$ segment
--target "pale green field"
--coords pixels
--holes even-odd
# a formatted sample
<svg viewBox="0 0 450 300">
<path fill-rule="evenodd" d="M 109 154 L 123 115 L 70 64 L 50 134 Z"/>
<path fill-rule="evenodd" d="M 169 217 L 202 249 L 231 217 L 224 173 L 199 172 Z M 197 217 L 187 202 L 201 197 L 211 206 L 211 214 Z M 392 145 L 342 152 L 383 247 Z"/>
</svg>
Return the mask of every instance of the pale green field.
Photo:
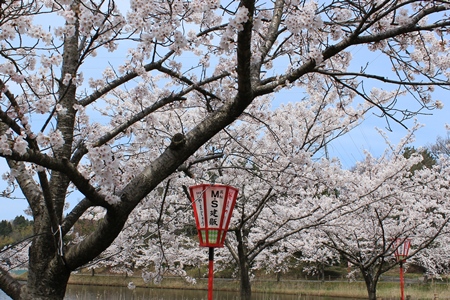
<svg viewBox="0 0 450 300">
<path fill-rule="evenodd" d="M 350 299 L 367 299 L 367 294 L 364 282 L 339 282 L 335 281 L 325 282 L 316 281 L 284 280 L 279 281 L 266 280 L 262 281 L 253 281 L 252 286 L 252 292 L 274 293 L 299 294 L 323 296 L 346 297 Z M 157 288 L 192 289 L 207 289 L 207 279 L 198 280 L 195 285 L 189 284 L 178 278 L 166 278 L 158 285 L 144 283 L 141 277 L 110 276 L 100 275 L 91 276 L 89 275 L 73 275 L 70 280 L 70 284 L 126 286 L 132 281 L 137 286 Z M 405 286 L 405 294 L 407 299 L 416 300 L 422 299 L 441 300 L 450 300 L 450 285 L 443 283 L 416 283 L 412 284 L 408 283 Z M 380 282 L 378 285 L 377 294 L 380 300 L 400 299 L 400 288 L 398 282 Z M 234 280 L 215 278 L 214 283 L 214 290 L 220 290 L 237 291 L 239 288 L 239 282 Z"/>
</svg>

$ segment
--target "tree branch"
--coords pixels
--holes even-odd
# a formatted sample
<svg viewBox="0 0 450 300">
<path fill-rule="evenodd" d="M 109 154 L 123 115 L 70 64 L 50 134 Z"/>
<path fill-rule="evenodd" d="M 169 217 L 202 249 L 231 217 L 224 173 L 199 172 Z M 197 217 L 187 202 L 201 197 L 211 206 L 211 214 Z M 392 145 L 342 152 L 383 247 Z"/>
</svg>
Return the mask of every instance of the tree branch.
<svg viewBox="0 0 450 300">
<path fill-rule="evenodd" d="M 85 198 L 79 202 L 63 220 L 62 225 L 63 236 L 65 236 L 70 230 L 73 226 L 83 214 L 86 210 L 94 205 L 89 199 Z"/>
<path fill-rule="evenodd" d="M 0 267 L 0 288 L 9 296 L 13 299 L 21 299 L 21 294 L 22 284 L 17 280 L 12 277 L 9 272 Z"/>
<path fill-rule="evenodd" d="M 71 180 L 81 193 L 82 193 L 96 205 L 102 206 L 106 208 L 110 206 L 105 200 L 103 195 L 100 194 L 97 189 L 90 184 L 88 179 L 84 178 L 84 177 L 68 159 L 64 158 L 60 160 L 51 157 L 30 149 L 28 149 L 26 154 L 21 155 L 14 151 L 13 150 L 11 155 L 4 155 L 5 158 L 17 161 L 25 161 L 35 163 L 48 169 L 62 172 Z"/>
</svg>

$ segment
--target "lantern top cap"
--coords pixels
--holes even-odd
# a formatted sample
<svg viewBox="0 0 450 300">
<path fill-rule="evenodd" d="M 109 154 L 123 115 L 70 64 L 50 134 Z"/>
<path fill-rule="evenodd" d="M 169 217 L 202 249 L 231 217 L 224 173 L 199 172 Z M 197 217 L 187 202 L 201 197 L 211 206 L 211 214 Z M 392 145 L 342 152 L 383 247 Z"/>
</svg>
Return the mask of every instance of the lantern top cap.
<svg viewBox="0 0 450 300">
<path fill-rule="evenodd" d="M 235 189 L 237 190 L 238 189 L 230 185 L 225 184 L 213 183 L 199 183 L 201 184 L 196 184 L 189 187 L 191 188 L 204 186 L 215 187 L 225 187 Z"/>
</svg>

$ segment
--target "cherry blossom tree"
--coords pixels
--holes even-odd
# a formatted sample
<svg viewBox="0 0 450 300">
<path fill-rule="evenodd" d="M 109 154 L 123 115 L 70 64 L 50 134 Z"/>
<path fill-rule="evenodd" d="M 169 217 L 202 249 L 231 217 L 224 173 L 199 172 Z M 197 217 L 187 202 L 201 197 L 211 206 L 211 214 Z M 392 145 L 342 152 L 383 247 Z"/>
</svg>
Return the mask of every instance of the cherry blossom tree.
<svg viewBox="0 0 450 300">
<path fill-rule="evenodd" d="M 314 156 L 331 140 L 349 129 L 356 119 L 342 114 L 342 110 L 325 99 L 310 98 L 300 103 L 283 105 L 272 111 L 243 118 L 242 124 L 228 131 L 221 142 L 216 136 L 210 141 L 212 145 L 223 145 L 224 158 L 214 164 L 198 170 L 203 181 L 219 181 L 239 188 L 240 193 L 235 210 L 235 219 L 228 230 L 235 235 L 228 237 L 227 246 L 239 269 L 241 299 L 251 299 L 251 274 L 256 269 L 274 270 L 281 273 L 288 266 L 282 267 L 301 247 L 302 240 L 296 240 L 291 237 L 300 232 L 325 223 L 336 215 L 333 213 L 345 205 L 345 201 L 337 201 L 334 191 L 340 184 L 340 172 L 344 172 L 338 162 L 322 161 Z M 360 113 L 355 110 L 353 115 Z"/>
<path fill-rule="evenodd" d="M 414 265 L 421 266 L 424 270 L 424 280 L 425 282 L 430 278 L 442 279 L 442 277 L 447 275 L 450 267 L 448 262 L 450 258 L 448 253 L 449 235 L 448 233 L 444 234 L 440 234 L 428 247 L 424 249 L 419 252 L 406 263 L 412 262 Z"/>
<path fill-rule="evenodd" d="M 340 191 L 347 185 L 355 185 L 354 180 L 360 176 L 358 169 L 351 171 L 343 170 L 337 162 L 331 163 L 314 157 L 327 141 L 347 130 L 352 123 L 348 118 L 338 116 L 336 106 L 324 107 L 318 99 L 306 99 L 300 103 L 283 105 L 274 110 L 259 101 L 254 102 L 261 108 L 251 116 L 245 115 L 238 124 L 228 127 L 205 144 L 205 149 L 214 148 L 213 160 L 203 159 L 207 152 L 199 151 L 180 168 L 192 179 L 178 176 L 170 179 L 172 187 L 170 200 L 164 201 L 162 207 L 155 207 L 154 217 L 150 219 L 143 208 L 131 216 L 127 226 L 122 233 L 127 242 L 123 243 L 121 238 L 116 239 L 115 246 L 105 252 L 121 253 L 105 264 L 118 266 L 126 272 L 132 272 L 127 266 L 125 257 L 132 257 L 136 264 L 144 268 L 148 265 L 157 266 L 155 271 L 146 273 L 145 278 L 159 281 L 164 272 L 170 271 L 179 274 L 192 281 L 181 268 L 174 266 L 195 265 L 205 259 L 205 254 L 190 250 L 198 246 L 196 242 L 180 234 L 184 227 L 194 223 L 188 202 L 179 202 L 184 197 L 179 187 L 198 182 L 221 182 L 240 188 L 240 194 L 235 211 L 235 218 L 230 228 L 227 243 L 231 257 L 220 251 L 218 263 L 228 267 L 236 265 L 239 271 L 242 299 L 249 299 L 251 295 L 251 276 L 253 271 L 263 269 L 280 273 L 290 268 L 297 252 L 302 252 L 301 261 L 338 261 L 336 253 L 323 251 L 319 253 L 317 249 L 324 242 L 315 238 L 314 228 L 327 226 L 333 220 L 348 217 L 349 212 L 367 204 L 365 197 L 347 197 Z M 413 163 L 410 159 L 409 169 L 403 165 L 394 165 L 393 173 L 403 174 L 399 170 L 404 169 L 411 173 Z M 157 219 L 164 219 L 164 238 L 159 234 L 149 235 L 148 231 L 161 233 L 162 227 Z M 386 160 L 371 161 L 381 171 L 386 165 Z M 310 104 L 309 115 L 296 107 Z M 379 178 L 392 185 L 390 175 Z M 365 184 L 358 184 L 359 192 L 365 193 Z M 414 154 L 405 155 L 401 145 L 399 154 L 407 158 Z M 140 228 L 145 228 L 152 225 L 156 228 L 142 232 Z M 148 234 L 148 242 L 142 243 L 140 239 Z M 196 235 L 191 233 L 190 237 L 195 239 Z M 117 247 L 125 247 L 120 252 Z M 301 142 L 297 137 L 304 137 Z M 145 207 L 151 208 L 150 202 Z"/>
<path fill-rule="evenodd" d="M 340 206 L 345 205 L 344 201 L 336 201 L 336 194 L 332 191 L 342 184 L 337 179 L 342 171 L 338 162 L 329 163 L 316 158 L 327 143 L 348 131 L 359 120 L 353 117 L 364 113 L 351 107 L 346 107 L 347 114 L 333 102 L 335 96 L 320 98 L 311 97 L 300 102 L 283 105 L 273 110 L 267 101 L 256 100 L 251 106 L 257 106 L 251 115 L 245 114 L 237 124 L 228 127 L 209 141 L 204 147 L 205 151 L 198 151 L 179 169 L 185 176 L 172 176 L 160 197 L 166 199 L 160 204 L 149 202 L 132 214 L 121 234 L 103 256 L 115 258 L 101 261 L 101 266 L 112 265 L 125 272 L 133 272 L 126 263 L 125 257 L 131 257 L 135 266 L 157 266 L 153 272 L 145 272 L 158 280 L 167 272 L 185 274 L 178 266 L 189 265 L 194 266 L 206 256 L 191 249 L 198 247 L 195 234 L 185 236 L 179 234 L 194 224 L 189 199 L 180 202 L 184 197 L 181 187 L 200 182 L 217 182 L 226 183 L 239 188 L 240 192 L 233 221 L 230 228 L 227 243 L 228 253 L 220 250 L 215 264 L 230 267 L 230 262 L 238 266 L 242 298 L 248 300 L 251 296 L 251 276 L 254 269 L 275 270 L 279 272 L 287 270 L 288 265 L 283 266 L 300 247 L 289 239 L 292 235 L 326 222 Z M 328 95 L 334 94 L 329 90 Z"/>
<path fill-rule="evenodd" d="M 441 256 L 433 261 L 428 258 L 432 248 L 436 248 L 435 244 L 447 239 L 450 232 L 450 218 L 448 201 L 449 191 L 448 184 L 449 168 L 436 165 L 430 168 L 413 169 L 424 159 L 419 152 L 406 159 L 402 154 L 402 142 L 399 147 L 377 159 L 368 155 L 365 161 L 358 163 L 354 170 L 353 180 L 348 180 L 347 185 L 341 187 L 339 191 L 339 197 L 360 199 L 345 208 L 350 210 L 346 213 L 342 211 L 344 217 L 332 220 L 325 226 L 321 228 L 323 244 L 327 246 L 360 270 L 366 284 L 369 299 L 376 299 L 376 286 L 381 275 L 398 264 L 394 257 L 394 252 L 398 246 L 393 242 L 397 239 L 404 240 L 408 238 L 412 239 L 412 247 L 408 259 L 412 257 L 431 270 L 438 269 L 443 266 L 442 262 L 449 257 L 445 255 Z"/>
<path fill-rule="evenodd" d="M 315 94 L 331 89 L 343 111 L 353 101 L 364 100 L 365 110 L 375 106 L 382 115 L 399 122 L 415 114 L 410 112 L 442 107 L 442 102 L 430 100 L 434 86 L 448 86 L 448 53 L 447 30 L 450 23 L 446 13 L 449 8 L 448 1 L 324 1 L 277 0 L 269 3 L 251 0 L 233 1 L 148 1 L 132 0 L 128 3 L 111 0 L 0 0 L 1 77 L 0 152 L 8 167 L 4 177 L 10 185 L 2 195 L 7 196 L 17 188 L 28 201 L 34 222 L 34 233 L 29 250 L 27 283 L 22 284 L 10 276 L 4 259 L 0 271 L 0 288 L 14 299 L 62 299 L 71 272 L 93 260 L 112 244 L 123 229 L 130 215 L 144 200 L 159 203 L 163 200 L 157 192 L 159 185 L 176 171 L 209 140 L 239 118 L 244 112 L 251 115 L 255 109 L 251 104 L 257 99 L 267 97 L 282 90 L 305 91 Z M 106 210 L 94 231 L 75 244 L 65 244 L 63 239 L 82 215 L 99 207 Z M 355 46 L 366 46 L 367 51 L 387 58 L 388 68 L 353 67 L 351 52 Z M 397 106 L 398 98 L 405 95 L 413 96 L 419 107 Z M 80 195 L 80 201 L 65 213 L 71 195 Z M 382 84 L 383 88 L 366 91 L 366 85 Z"/>
<path fill-rule="evenodd" d="M 447 131 L 447 136 L 443 137 L 438 137 L 435 142 L 427 147 L 435 156 L 444 155 L 448 157 L 450 154 L 450 137 L 448 132 Z"/>
</svg>

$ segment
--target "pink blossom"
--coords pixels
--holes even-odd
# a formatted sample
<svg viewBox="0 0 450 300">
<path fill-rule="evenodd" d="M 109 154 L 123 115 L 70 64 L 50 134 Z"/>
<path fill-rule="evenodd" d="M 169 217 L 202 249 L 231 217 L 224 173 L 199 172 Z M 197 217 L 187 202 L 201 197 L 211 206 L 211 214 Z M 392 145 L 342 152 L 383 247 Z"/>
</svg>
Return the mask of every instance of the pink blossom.
<svg viewBox="0 0 450 300">
<path fill-rule="evenodd" d="M 27 151 L 28 147 L 28 143 L 25 141 L 24 136 L 20 135 L 15 139 L 13 147 L 13 150 L 17 152 L 21 155 L 24 155 Z"/>
</svg>

